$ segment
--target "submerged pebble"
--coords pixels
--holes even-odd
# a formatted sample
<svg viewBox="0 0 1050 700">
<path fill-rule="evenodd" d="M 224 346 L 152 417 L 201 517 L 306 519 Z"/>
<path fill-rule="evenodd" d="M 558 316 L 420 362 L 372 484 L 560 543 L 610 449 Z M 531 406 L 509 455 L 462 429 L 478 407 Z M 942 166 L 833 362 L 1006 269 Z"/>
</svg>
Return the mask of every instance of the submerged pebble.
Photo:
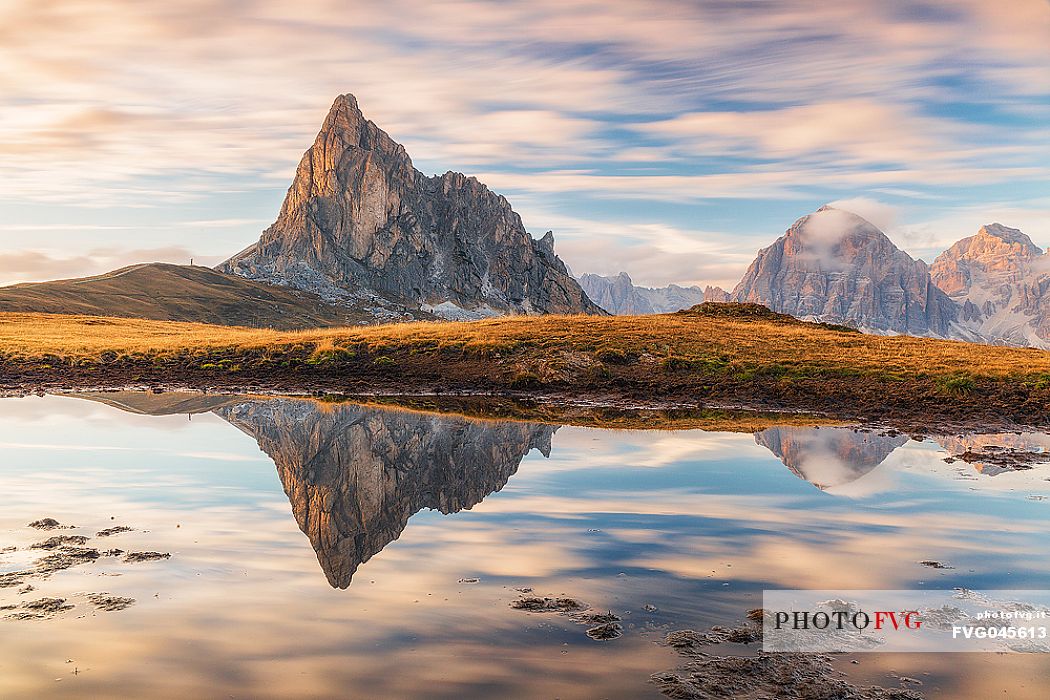
<svg viewBox="0 0 1050 700">
<path fill-rule="evenodd" d="M 29 523 L 28 526 L 35 529 L 47 530 L 60 529 L 72 529 L 72 526 L 64 526 L 56 520 L 52 518 L 45 518 Z"/>
<path fill-rule="evenodd" d="M 135 563 L 162 560 L 163 559 L 167 559 L 171 557 L 171 553 L 162 553 L 150 551 L 145 552 L 133 552 L 129 553 L 125 556 L 123 561 L 130 563 Z"/>
</svg>

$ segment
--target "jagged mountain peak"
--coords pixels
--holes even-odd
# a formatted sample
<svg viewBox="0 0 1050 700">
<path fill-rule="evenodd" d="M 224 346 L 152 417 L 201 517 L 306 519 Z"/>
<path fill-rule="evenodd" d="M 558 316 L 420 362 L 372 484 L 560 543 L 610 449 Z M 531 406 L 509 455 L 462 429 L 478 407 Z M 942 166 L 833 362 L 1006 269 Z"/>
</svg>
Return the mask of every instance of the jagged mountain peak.
<svg viewBox="0 0 1050 700">
<path fill-rule="evenodd" d="M 938 256 L 931 267 L 933 282 L 960 305 L 962 322 L 976 333 L 995 342 L 1047 348 L 1050 331 L 1050 305 L 1044 252 L 1022 231 L 996 223 L 982 226 L 976 234 L 962 239 Z"/>
<path fill-rule="evenodd" d="M 315 143 L 328 143 L 333 155 L 339 155 L 348 148 L 359 148 L 372 152 L 392 154 L 410 160 L 403 146 L 373 122 L 365 117 L 354 94 L 347 93 L 339 96 L 335 99 L 318 133 Z M 338 159 L 326 164 L 336 169 L 339 164 Z"/>
<path fill-rule="evenodd" d="M 991 296 L 1001 297 L 995 302 L 1000 306 L 1008 301 L 1012 293 L 1007 287 L 1017 283 L 1024 277 L 1028 276 L 1033 260 L 1042 255 L 1043 251 L 1022 231 L 999 224 L 988 224 L 980 228 L 977 233 L 958 241 L 938 256 L 931 267 L 931 274 L 935 283 L 953 298 L 962 300 L 975 294 L 981 297 L 978 305 L 984 306 Z M 983 313 L 989 314 L 987 307 Z"/>
<path fill-rule="evenodd" d="M 390 321 L 390 315 L 421 310 L 459 319 L 505 314 L 604 313 L 585 294 L 554 252 L 553 233 L 537 241 L 530 236 L 507 200 L 474 178 L 452 171 L 431 178 L 415 170 L 405 149 L 363 114 L 353 94 L 337 96 L 311 148 L 304 154 L 276 222 L 264 232 L 258 242 L 222 264 L 219 270 L 261 281 L 313 291 L 331 301 L 374 309 L 377 318 Z"/>
<path fill-rule="evenodd" d="M 997 223 L 991 223 L 981 227 L 975 237 L 993 238 L 1008 244 L 1019 246 L 1019 252 L 1031 255 L 1041 255 L 1043 251 L 1033 242 L 1029 236 L 1020 230 Z"/>
<path fill-rule="evenodd" d="M 846 324 L 877 332 L 922 335 L 946 335 L 957 316 L 957 310 L 948 297 L 931 282 L 927 265 L 899 249 L 879 228 L 863 217 L 848 211 L 825 205 L 815 212 L 800 218 L 774 243 L 760 252 L 732 293 L 732 301 L 764 304 L 775 311 L 799 317 Z"/>
</svg>

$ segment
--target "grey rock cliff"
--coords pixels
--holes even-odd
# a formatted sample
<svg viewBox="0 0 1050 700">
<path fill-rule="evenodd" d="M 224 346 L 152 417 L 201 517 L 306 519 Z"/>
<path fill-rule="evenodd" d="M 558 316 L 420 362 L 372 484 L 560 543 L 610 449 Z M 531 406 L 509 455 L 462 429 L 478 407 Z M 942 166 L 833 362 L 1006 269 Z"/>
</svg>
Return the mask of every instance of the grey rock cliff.
<svg viewBox="0 0 1050 700">
<path fill-rule="evenodd" d="M 852 325 L 867 331 L 948 337 L 957 332 L 958 306 L 931 281 L 928 266 L 897 248 L 883 232 L 866 220 L 849 212 L 825 206 L 813 214 L 802 217 L 772 245 L 760 252 L 732 294 L 733 301 L 762 303 L 775 311 L 799 317 Z"/>
<path fill-rule="evenodd" d="M 372 305 L 375 309 L 421 308 L 452 317 L 476 317 L 499 314 L 602 313 L 570 275 L 555 253 L 552 233 L 537 241 L 529 235 L 508 201 L 472 177 L 450 172 L 429 178 L 416 170 L 404 148 L 363 115 L 353 95 L 337 97 L 312 147 L 304 154 L 278 217 L 254 245 L 220 265 L 219 270 L 253 279 L 313 291 L 339 302 Z"/>
</svg>

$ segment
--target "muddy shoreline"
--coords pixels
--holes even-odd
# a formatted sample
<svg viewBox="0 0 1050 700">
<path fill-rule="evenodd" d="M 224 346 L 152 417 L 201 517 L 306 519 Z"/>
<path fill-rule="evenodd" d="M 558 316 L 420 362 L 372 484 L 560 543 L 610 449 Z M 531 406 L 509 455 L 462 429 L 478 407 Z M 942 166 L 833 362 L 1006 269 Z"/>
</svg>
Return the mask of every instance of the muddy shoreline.
<svg viewBox="0 0 1050 700">
<path fill-rule="evenodd" d="M 509 372 L 500 362 L 456 361 L 420 355 L 378 367 L 374 364 L 294 364 L 290 367 L 218 365 L 205 369 L 180 362 L 153 362 L 126 358 L 89 366 L 51 366 L 43 363 L 8 361 L 0 364 L 0 396 L 23 396 L 28 394 L 134 390 L 158 392 L 185 391 L 221 394 L 280 395 L 387 402 L 441 412 L 443 406 L 486 401 L 516 406 L 497 411 L 493 418 L 517 417 L 523 419 L 571 422 L 572 414 L 605 409 L 617 411 L 745 411 L 796 417 L 803 413 L 818 422 L 840 422 L 917 434 L 1007 431 L 1050 427 L 1050 406 L 1041 392 L 1034 392 L 1022 383 L 991 379 L 979 382 L 964 395 L 948 396 L 931 380 L 916 378 L 890 383 L 875 377 L 825 377 L 787 382 L 765 377 L 740 380 L 694 372 L 654 373 L 631 366 L 616 367 L 596 379 L 592 372 L 564 372 L 547 376 Z M 661 427 L 658 414 L 653 416 L 653 428 Z"/>
</svg>

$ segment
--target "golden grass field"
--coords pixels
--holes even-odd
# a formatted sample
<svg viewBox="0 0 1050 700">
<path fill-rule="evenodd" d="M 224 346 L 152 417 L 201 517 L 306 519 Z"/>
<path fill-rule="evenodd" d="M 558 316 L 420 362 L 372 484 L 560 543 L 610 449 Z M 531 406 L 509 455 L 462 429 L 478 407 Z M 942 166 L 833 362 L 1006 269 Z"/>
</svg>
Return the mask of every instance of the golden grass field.
<svg viewBox="0 0 1050 700">
<path fill-rule="evenodd" d="M 348 395 L 497 395 L 620 406 L 739 408 L 763 411 L 798 411 L 846 420 L 883 420 L 913 426 L 966 422 L 1050 425 L 1050 352 L 900 336 L 869 336 L 846 328 L 801 322 L 754 305 L 714 304 L 668 315 L 629 317 L 568 316 L 508 317 L 457 323 L 424 322 L 297 331 L 278 331 L 190 323 L 65 315 L 0 313 L 0 390 L 14 392 L 143 386 L 192 389 Z M 705 416 L 676 416 L 685 425 Z"/>
<path fill-rule="evenodd" d="M 814 324 L 687 313 L 632 317 L 559 316 L 507 317 L 460 323 L 412 323 L 288 332 L 189 323 L 64 315 L 0 313 L 0 353 L 11 359 L 99 359 L 104 353 L 140 357 L 163 357 L 199 353 L 300 349 L 316 354 L 365 346 L 373 352 L 394 349 L 417 352 L 451 347 L 492 355 L 577 350 L 616 360 L 618 353 L 653 356 L 718 365 L 776 366 L 788 371 L 821 369 L 892 375 L 964 375 L 993 378 L 1050 374 L 1050 352 L 900 336 L 878 336 L 832 330 Z"/>
</svg>

